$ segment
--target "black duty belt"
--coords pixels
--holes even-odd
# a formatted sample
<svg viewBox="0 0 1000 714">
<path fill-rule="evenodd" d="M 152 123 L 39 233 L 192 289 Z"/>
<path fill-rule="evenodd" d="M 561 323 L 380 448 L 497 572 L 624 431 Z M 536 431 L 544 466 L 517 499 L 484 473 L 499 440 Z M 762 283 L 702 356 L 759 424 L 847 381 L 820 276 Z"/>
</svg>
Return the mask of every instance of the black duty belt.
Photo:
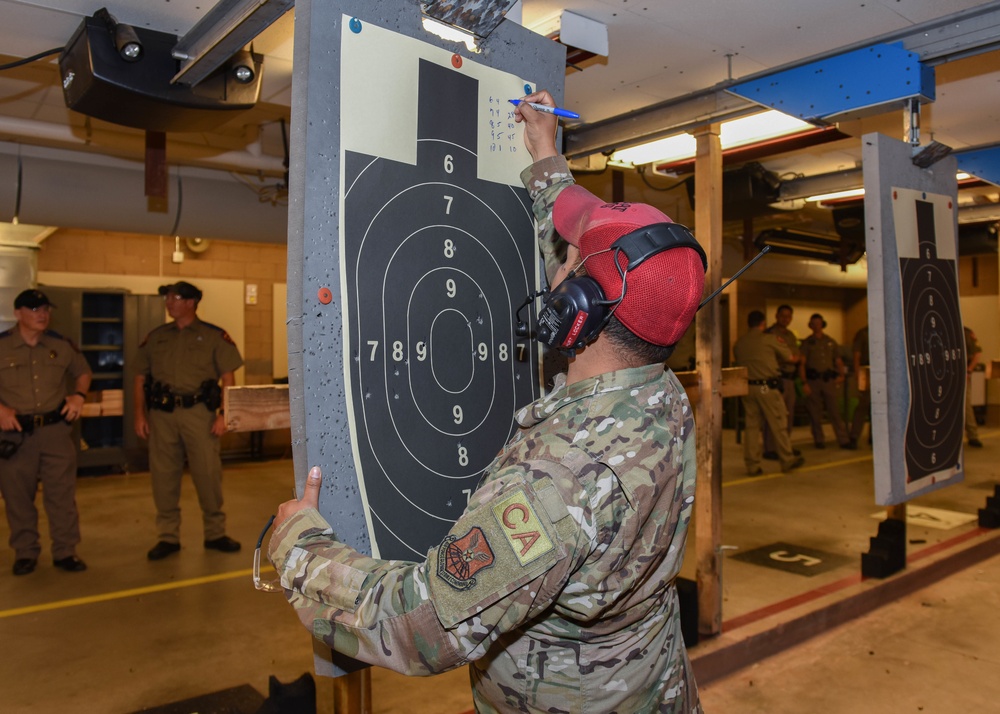
<svg viewBox="0 0 1000 714">
<path fill-rule="evenodd" d="M 783 380 L 779 378 L 773 378 L 769 379 L 748 380 L 748 384 L 752 386 L 765 386 L 772 389 L 781 389 L 783 386 Z"/>
<path fill-rule="evenodd" d="M 807 379 L 812 380 L 819 380 L 828 381 L 836 379 L 840 374 L 835 370 L 827 370 L 822 372 L 812 369 L 807 369 L 806 372 Z"/>
<path fill-rule="evenodd" d="M 15 417 L 21 426 L 24 432 L 30 433 L 35 429 L 55 423 L 65 421 L 60 409 L 41 414 L 17 414 Z"/>
<path fill-rule="evenodd" d="M 189 395 L 172 395 L 173 402 L 175 407 L 190 408 L 204 401 L 204 395 L 200 393 Z"/>
</svg>

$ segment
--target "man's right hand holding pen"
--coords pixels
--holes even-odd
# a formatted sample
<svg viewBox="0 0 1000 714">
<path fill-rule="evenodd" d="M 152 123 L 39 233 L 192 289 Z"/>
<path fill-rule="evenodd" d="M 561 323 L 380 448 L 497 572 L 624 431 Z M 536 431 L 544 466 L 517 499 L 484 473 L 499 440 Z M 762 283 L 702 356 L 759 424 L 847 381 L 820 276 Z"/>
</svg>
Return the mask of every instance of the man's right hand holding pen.
<svg viewBox="0 0 1000 714">
<path fill-rule="evenodd" d="M 529 106 L 527 102 L 537 103 L 547 106 L 556 107 L 555 102 L 547 90 L 541 90 L 522 97 L 522 102 L 514 108 L 515 121 L 524 124 L 524 143 L 533 161 L 537 162 L 542 159 L 558 155 L 555 139 L 558 126 L 558 118 L 554 115 L 538 111 Z"/>
</svg>

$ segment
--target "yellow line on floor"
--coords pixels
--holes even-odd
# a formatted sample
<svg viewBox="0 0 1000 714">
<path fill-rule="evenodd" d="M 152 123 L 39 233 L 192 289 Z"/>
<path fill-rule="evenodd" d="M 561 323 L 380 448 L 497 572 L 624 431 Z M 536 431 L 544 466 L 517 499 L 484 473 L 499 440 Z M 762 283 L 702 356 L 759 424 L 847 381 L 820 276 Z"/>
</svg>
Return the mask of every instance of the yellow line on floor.
<svg viewBox="0 0 1000 714">
<path fill-rule="evenodd" d="M 46 603 L 0 611 L 0 619 L 34 613 L 108 601 L 212 583 L 240 578 L 252 578 L 252 568 L 241 570 L 196 578 L 83 597 Z"/>
<path fill-rule="evenodd" d="M 850 464 L 871 461 L 873 457 L 870 455 L 828 462 L 826 463 L 800 467 L 790 472 L 777 472 L 756 476 L 750 476 L 723 482 L 723 488 L 727 487 L 759 482 L 781 478 L 788 476 L 793 476 L 800 473 L 816 471 L 842 466 Z"/>
<path fill-rule="evenodd" d="M 760 482 L 797 474 L 813 472 L 853 464 L 873 461 L 873 454 L 844 459 L 814 465 L 801 467 L 791 472 L 777 472 L 751 477 L 746 477 L 723 482 L 723 488 L 728 487 Z M 997 429 L 980 433 L 980 439 L 991 439 L 1000 433 Z"/>
</svg>

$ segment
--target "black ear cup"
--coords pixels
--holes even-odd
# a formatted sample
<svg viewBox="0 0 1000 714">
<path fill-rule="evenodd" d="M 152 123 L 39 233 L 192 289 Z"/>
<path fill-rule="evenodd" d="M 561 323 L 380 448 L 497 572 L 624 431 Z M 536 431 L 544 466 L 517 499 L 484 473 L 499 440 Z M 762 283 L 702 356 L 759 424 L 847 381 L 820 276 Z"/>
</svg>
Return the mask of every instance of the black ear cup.
<svg viewBox="0 0 1000 714">
<path fill-rule="evenodd" d="M 525 339 L 530 336 L 528 324 L 521 320 L 518 320 L 515 327 L 515 337 Z"/>
<path fill-rule="evenodd" d="M 537 338 L 550 347 L 566 350 L 574 350 L 582 348 L 593 339 L 604 325 L 609 310 L 609 306 L 600 286 L 593 278 L 583 276 L 564 280 L 548 295 L 538 315 Z"/>
</svg>

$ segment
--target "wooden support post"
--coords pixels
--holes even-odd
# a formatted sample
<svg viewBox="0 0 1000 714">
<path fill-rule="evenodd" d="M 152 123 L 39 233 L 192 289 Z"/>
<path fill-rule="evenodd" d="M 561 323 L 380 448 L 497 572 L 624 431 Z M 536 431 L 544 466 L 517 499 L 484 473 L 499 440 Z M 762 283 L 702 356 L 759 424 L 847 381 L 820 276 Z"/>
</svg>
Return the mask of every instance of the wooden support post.
<svg viewBox="0 0 1000 714">
<path fill-rule="evenodd" d="M 721 561 L 722 508 L 721 491 L 722 469 L 721 420 L 722 416 L 720 307 L 718 300 L 714 300 L 698 312 L 696 322 L 696 365 L 700 375 L 701 393 L 695 413 L 698 469 L 694 520 L 699 614 L 699 634 L 712 636 L 721 633 L 722 609 Z M 720 286 L 722 275 L 722 157 L 720 139 L 720 125 L 715 123 L 694 132 L 697 144 L 695 163 L 695 234 L 707 254 L 706 295 Z"/>
<path fill-rule="evenodd" d="M 748 373 L 746 367 L 733 367 L 721 369 L 721 380 L 719 390 L 721 397 L 745 396 L 748 392 Z M 684 388 L 689 400 L 694 407 L 698 406 L 702 393 L 701 373 L 696 371 L 684 371 L 675 373 Z"/>
<path fill-rule="evenodd" d="M 371 714 L 372 710 L 371 691 L 371 670 L 369 666 L 358 670 L 347 673 L 333 680 L 333 693 L 334 705 L 333 714 Z"/>
</svg>

